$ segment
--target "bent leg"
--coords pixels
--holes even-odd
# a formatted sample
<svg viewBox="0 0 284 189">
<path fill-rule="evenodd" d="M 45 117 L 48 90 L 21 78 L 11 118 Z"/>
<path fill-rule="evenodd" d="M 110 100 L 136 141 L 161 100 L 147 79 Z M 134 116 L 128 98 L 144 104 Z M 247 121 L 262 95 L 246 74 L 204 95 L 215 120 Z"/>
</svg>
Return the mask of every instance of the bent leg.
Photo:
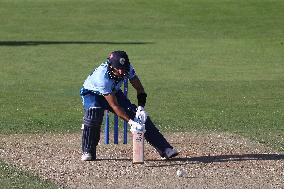
<svg viewBox="0 0 284 189">
<path fill-rule="evenodd" d="M 173 148 L 168 142 L 158 129 L 154 124 L 150 118 L 149 116 L 146 121 L 145 126 L 146 131 L 144 135 L 147 142 L 148 142 L 157 150 L 161 157 L 164 157 L 164 153 L 167 148 Z"/>
<path fill-rule="evenodd" d="M 144 136 L 145 136 L 146 141 L 150 144 L 157 150 L 161 157 L 164 157 L 165 155 L 165 150 L 168 148 L 173 148 L 164 137 L 156 127 L 149 117 L 148 116 L 146 123 L 145 122 L 145 127 L 146 131 Z M 130 100 L 126 98 L 126 96 L 120 91 L 119 90 L 116 94 L 116 96 L 118 100 L 119 105 L 124 108 L 125 111 L 131 119 L 134 119 L 136 111 L 137 106 L 133 104 L 131 104 Z"/>
<path fill-rule="evenodd" d="M 86 159 L 81 158 L 83 159 L 81 160 L 95 160 L 96 158 L 96 146 L 97 146 L 100 139 L 100 131 L 104 113 L 103 109 L 99 107 L 91 107 L 85 111 L 83 123 L 84 127 L 83 126 L 82 139 L 82 149 L 83 153 L 87 154 L 90 156 Z"/>
</svg>

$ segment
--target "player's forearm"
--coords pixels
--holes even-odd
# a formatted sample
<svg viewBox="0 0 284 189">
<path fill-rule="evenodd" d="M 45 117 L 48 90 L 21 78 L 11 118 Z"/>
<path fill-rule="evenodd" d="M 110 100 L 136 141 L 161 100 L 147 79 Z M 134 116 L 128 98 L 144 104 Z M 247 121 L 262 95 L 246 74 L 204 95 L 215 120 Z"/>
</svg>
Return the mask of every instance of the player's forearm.
<svg viewBox="0 0 284 189">
<path fill-rule="evenodd" d="M 128 122 L 129 122 L 130 117 L 129 119 L 129 117 L 121 107 L 120 107 L 114 94 L 112 93 L 113 94 L 109 94 L 104 96 L 110 106 L 113 110 L 116 115 L 117 113 L 117 116 Z"/>
<path fill-rule="evenodd" d="M 144 87 L 143 86 L 139 78 L 137 76 L 132 80 L 130 80 L 131 85 L 136 89 L 137 93 L 138 94 L 145 93 Z"/>
<path fill-rule="evenodd" d="M 113 110 L 117 116 L 126 121 L 129 122 L 130 119 L 128 115 L 124 112 L 122 108 L 119 107 L 121 106 L 116 106 L 112 107 Z"/>
</svg>

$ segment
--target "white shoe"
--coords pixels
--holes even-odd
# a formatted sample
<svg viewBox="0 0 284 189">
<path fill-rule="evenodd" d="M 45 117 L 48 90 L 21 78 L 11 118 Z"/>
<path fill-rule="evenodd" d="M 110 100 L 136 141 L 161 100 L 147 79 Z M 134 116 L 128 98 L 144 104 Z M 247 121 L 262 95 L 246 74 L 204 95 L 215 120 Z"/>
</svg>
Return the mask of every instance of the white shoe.
<svg viewBox="0 0 284 189">
<path fill-rule="evenodd" d="M 178 151 L 175 149 L 170 148 L 166 148 L 163 155 L 162 159 L 165 160 L 165 159 L 169 159 L 178 155 Z"/>
<path fill-rule="evenodd" d="M 93 158 L 91 154 L 91 153 L 84 152 L 81 157 L 81 160 L 84 161 L 89 161 L 93 160 Z"/>
</svg>

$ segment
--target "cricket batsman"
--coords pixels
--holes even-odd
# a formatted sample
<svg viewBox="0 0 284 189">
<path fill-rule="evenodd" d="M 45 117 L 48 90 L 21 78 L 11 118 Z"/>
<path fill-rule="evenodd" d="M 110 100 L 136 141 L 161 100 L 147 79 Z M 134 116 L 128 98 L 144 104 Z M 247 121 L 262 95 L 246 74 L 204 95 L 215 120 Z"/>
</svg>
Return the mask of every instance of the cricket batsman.
<svg viewBox="0 0 284 189">
<path fill-rule="evenodd" d="M 139 128 L 142 126 L 134 119 L 139 113 L 139 116 L 145 124 L 145 140 L 154 147 L 163 159 L 168 159 L 177 156 L 178 152 L 171 146 L 159 131 L 148 116 L 144 109 L 146 102 L 147 95 L 141 82 L 129 60 L 127 53 L 124 51 L 114 51 L 109 56 L 106 61 L 96 68 L 86 79 L 80 92 L 84 110 L 82 141 L 82 155 L 81 159 L 84 161 L 89 161 L 96 160 L 96 148 L 99 142 L 101 126 L 103 121 L 104 111 L 108 110 L 116 114 L 130 125 L 131 129 L 135 128 Z M 137 92 L 138 107 L 130 102 L 120 88 L 127 77 L 133 87 Z"/>
</svg>

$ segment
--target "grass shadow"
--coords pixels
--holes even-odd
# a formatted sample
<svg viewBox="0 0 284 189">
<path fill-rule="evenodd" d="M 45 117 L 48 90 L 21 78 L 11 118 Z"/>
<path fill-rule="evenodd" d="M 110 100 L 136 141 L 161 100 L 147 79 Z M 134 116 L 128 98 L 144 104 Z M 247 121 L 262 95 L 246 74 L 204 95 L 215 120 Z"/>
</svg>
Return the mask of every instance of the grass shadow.
<svg viewBox="0 0 284 189">
<path fill-rule="evenodd" d="M 165 166 L 182 165 L 188 164 L 205 163 L 224 162 L 230 162 L 247 161 L 256 160 L 254 161 L 269 160 L 284 160 L 284 154 L 244 154 L 236 155 L 232 154 L 234 155 L 225 155 L 205 156 L 193 157 L 183 158 L 181 157 L 173 158 L 169 160 L 147 160 L 150 162 L 158 162 L 156 161 L 164 162 L 164 164 L 158 165 L 151 165 L 148 167 L 161 167 Z"/>
<path fill-rule="evenodd" d="M 119 45 L 138 45 L 153 44 L 153 42 L 138 42 L 140 41 L 132 42 L 121 42 L 103 41 L 0 41 L 0 46 L 28 46 L 47 45 L 75 45 L 90 45 L 94 44 Z"/>
</svg>

